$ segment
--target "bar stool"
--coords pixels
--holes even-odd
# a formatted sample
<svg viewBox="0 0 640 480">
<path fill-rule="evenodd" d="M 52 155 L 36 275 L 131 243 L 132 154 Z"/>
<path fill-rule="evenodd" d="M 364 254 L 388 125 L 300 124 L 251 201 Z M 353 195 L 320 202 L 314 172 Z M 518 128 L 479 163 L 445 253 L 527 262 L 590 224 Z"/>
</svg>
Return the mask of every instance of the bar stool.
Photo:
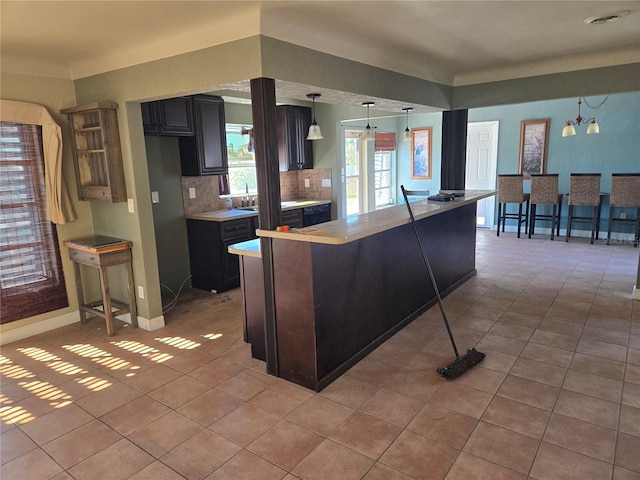
<svg viewBox="0 0 640 480">
<path fill-rule="evenodd" d="M 609 217 L 607 236 L 607 243 L 609 243 L 613 223 L 633 224 L 634 246 L 638 246 L 640 234 L 640 173 L 612 173 L 611 186 Z M 616 208 L 636 208 L 635 218 L 614 218 L 614 212 Z"/>
<path fill-rule="evenodd" d="M 528 237 L 529 239 L 534 234 L 535 222 L 538 220 L 551 221 L 551 234 L 550 239 L 554 241 L 554 228 L 557 228 L 557 234 L 559 237 L 560 227 L 560 223 L 563 195 L 558 193 L 558 174 L 531 174 L 530 213 L 530 223 Z M 552 205 L 552 215 L 547 215 L 537 214 L 536 207 L 539 205 Z"/>
<path fill-rule="evenodd" d="M 572 222 L 587 222 L 591 223 L 591 239 L 590 243 L 593 244 L 597 229 L 599 228 L 600 196 L 600 184 L 601 174 L 597 173 L 590 173 L 586 174 L 580 173 L 572 173 L 570 180 L 570 189 L 568 201 L 569 208 L 568 213 L 566 235 L 565 241 L 568 241 L 571 234 Z M 574 206 L 592 207 L 593 211 L 591 217 L 579 216 L 573 216 Z"/>
<path fill-rule="evenodd" d="M 505 227 L 506 219 L 513 219 L 517 220 L 517 237 L 520 238 L 521 232 L 521 224 L 525 223 L 525 235 L 528 231 L 529 207 L 530 193 L 524 193 L 523 184 L 523 174 L 502 174 L 498 176 L 498 221 L 497 236 L 500 236 L 500 224 L 502 221 L 502 231 L 505 232 Z M 518 204 L 518 213 L 507 213 L 507 204 L 512 203 Z M 526 207 L 523 215 L 522 206 L 526 201 Z"/>
</svg>

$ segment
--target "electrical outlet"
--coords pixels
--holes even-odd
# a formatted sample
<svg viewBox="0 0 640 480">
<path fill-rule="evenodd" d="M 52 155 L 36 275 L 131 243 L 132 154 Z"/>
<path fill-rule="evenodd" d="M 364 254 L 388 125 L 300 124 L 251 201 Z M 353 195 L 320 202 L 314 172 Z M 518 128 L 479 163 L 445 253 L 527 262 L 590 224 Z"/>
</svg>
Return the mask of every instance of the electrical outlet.
<svg viewBox="0 0 640 480">
<path fill-rule="evenodd" d="M 195 199 L 196 197 L 196 189 L 192 187 L 190 187 L 189 190 L 189 198 L 191 199 Z"/>
<path fill-rule="evenodd" d="M 327 179 L 322 179 L 322 187 L 331 187 L 331 179 L 329 178 Z"/>
<path fill-rule="evenodd" d="M 140 299 L 144 299 L 144 290 L 143 286 L 138 286 L 138 295 Z"/>
<path fill-rule="evenodd" d="M 134 205 L 134 201 L 132 198 L 128 198 L 127 202 L 128 204 L 128 209 L 129 213 L 135 213 Z"/>
<path fill-rule="evenodd" d="M 626 220 L 626 212 L 622 212 L 619 214 L 619 218 L 624 220 L 625 218 Z"/>
<path fill-rule="evenodd" d="M 304 186 L 307 188 L 311 187 L 310 186 L 310 181 L 307 177 L 307 179 L 304 179 Z"/>
<path fill-rule="evenodd" d="M 151 194 L 152 203 L 156 204 L 159 203 L 159 192 L 157 191 L 152 191 Z"/>
</svg>

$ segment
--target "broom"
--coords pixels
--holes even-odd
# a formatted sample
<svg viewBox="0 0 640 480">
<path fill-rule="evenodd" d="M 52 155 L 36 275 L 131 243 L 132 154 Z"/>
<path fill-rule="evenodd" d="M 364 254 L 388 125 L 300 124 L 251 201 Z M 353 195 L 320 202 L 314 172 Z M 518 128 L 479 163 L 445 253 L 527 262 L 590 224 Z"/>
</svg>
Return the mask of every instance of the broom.
<svg viewBox="0 0 640 480">
<path fill-rule="evenodd" d="M 430 263 L 419 235 L 406 191 L 402 184 L 401 188 L 405 202 L 415 234 L 417 240 L 434 289 L 439 307 L 456 357 L 456 359 L 446 366 L 435 369 L 439 375 L 447 379 L 455 379 L 480 362 L 485 358 L 485 354 L 478 351 L 474 348 L 468 350 L 462 355 L 459 354 L 444 308 L 443 304 Z"/>
</svg>

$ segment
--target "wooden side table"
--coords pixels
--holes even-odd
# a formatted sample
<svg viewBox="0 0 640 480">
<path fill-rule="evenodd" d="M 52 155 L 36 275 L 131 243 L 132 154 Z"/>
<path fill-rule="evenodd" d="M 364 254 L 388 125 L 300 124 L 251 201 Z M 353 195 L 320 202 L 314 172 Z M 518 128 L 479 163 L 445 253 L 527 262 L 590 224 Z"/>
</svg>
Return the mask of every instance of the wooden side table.
<svg viewBox="0 0 640 480">
<path fill-rule="evenodd" d="M 69 258 L 73 261 L 77 294 L 78 298 L 81 324 L 85 324 L 87 320 L 87 314 L 104 318 L 106 323 L 107 334 L 113 337 L 113 317 L 130 312 L 133 328 L 138 326 L 135 294 L 132 269 L 131 242 L 107 236 L 94 236 L 80 239 L 64 241 L 64 245 L 69 248 Z M 129 300 L 128 305 L 111 299 L 108 280 L 107 267 L 125 264 L 127 272 L 127 285 Z M 87 265 L 99 269 L 101 284 L 102 300 L 85 304 L 81 273 L 79 264 Z M 103 306 L 102 310 L 97 308 Z"/>
</svg>

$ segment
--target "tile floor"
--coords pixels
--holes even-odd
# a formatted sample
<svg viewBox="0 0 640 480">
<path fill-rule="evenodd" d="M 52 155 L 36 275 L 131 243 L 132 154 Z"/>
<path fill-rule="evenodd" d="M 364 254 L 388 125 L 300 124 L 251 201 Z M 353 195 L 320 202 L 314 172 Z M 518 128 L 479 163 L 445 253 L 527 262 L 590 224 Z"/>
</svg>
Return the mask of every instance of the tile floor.
<svg viewBox="0 0 640 480">
<path fill-rule="evenodd" d="M 487 355 L 485 361 L 454 381 L 447 382 L 436 375 L 435 368 L 453 360 L 437 306 L 425 313 L 319 394 L 264 374 L 264 363 L 252 359 L 242 339 L 241 300 L 237 290 L 214 296 L 193 296 L 167 313 L 167 327 L 154 333 L 119 325 L 116 337 L 106 338 L 102 323 L 96 318 L 86 326 L 75 324 L 2 347 L 0 360 L 1 386 L 1 476 L 3 480 L 70 479 L 238 479 L 381 480 L 436 479 L 640 479 L 640 302 L 631 300 L 639 251 L 629 245 L 589 245 L 585 239 L 552 242 L 542 234 L 531 240 L 480 231 L 477 244 L 477 275 L 445 299 L 446 309 L 461 349 L 475 345 Z"/>
</svg>

